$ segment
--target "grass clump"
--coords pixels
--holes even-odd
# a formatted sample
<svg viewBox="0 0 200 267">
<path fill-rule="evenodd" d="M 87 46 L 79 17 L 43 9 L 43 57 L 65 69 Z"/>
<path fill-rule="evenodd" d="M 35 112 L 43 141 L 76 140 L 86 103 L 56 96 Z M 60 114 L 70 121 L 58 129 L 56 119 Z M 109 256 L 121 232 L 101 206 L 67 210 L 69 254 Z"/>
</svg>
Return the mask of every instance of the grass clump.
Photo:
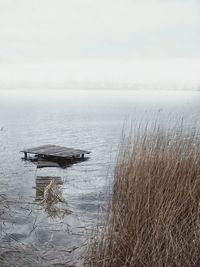
<svg viewBox="0 0 200 267">
<path fill-rule="evenodd" d="M 85 266 L 105 267 L 138 266 L 182 266 L 200 266 L 200 144 L 198 140 L 198 134 L 194 129 L 184 130 L 183 127 L 172 130 L 163 130 L 157 125 L 152 130 L 147 127 L 141 131 L 141 129 L 131 138 L 124 137 L 119 152 L 114 175 L 114 180 L 112 190 L 112 197 L 104 229 L 98 231 L 90 243 L 85 261 Z"/>
</svg>

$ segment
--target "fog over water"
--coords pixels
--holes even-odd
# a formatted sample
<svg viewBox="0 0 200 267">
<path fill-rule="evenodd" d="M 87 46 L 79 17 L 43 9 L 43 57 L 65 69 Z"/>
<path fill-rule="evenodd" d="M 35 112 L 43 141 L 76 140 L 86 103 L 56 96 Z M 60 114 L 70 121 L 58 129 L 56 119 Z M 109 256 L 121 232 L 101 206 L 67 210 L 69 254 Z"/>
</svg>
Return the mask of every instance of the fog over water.
<svg viewBox="0 0 200 267">
<path fill-rule="evenodd" d="M 124 84 L 160 82 L 185 83 L 200 83 L 199 73 L 200 65 L 200 46 L 199 29 L 200 19 L 199 15 L 200 9 L 200 2 L 196 0 L 185 1 L 181 0 L 166 1 L 160 0 L 95 0 L 75 0 L 71 1 L 59 0 L 23 0 L 19 1 L 11 0 L 0 0 L 0 88 L 49 88 L 69 87 L 73 84 L 80 88 L 79 83 L 88 83 L 92 82 L 103 83 L 120 83 Z"/>
<path fill-rule="evenodd" d="M 98 216 L 104 216 L 111 185 L 118 148 L 124 123 L 128 121 L 134 131 L 141 122 L 150 124 L 156 120 L 164 127 L 172 126 L 178 119 L 183 118 L 183 125 L 187 128 L 195 126 L 200 129 L 199 117 L 200 113 L 200 37 L 199 33 L 200 17 L 200 0 L 84 0 L 0 0 L 0 175 L 0 203 L 8 203 L 9 209 L 5 212 L 0 209 L 0 266 L 2 259 L 7 266 L 24 266 L 41 267 L 70 261 L 77 266 L 82 266 L 82 254 L 87 242 L 88 233 L 96 226 Z M 22 149 L 47 144 L 53 144 L 92 151 L 89 160 L 75 164 L 67 168 L 51 168 L 37 169 L 36 164 L 22 160 L 20 152 Z M 72 214 L 59 218 L 51 218 L 42 204 L 36 201 L 36 176 L 60 176 L 63 181 L 62 189 L 63 195 Z"/>
</svg>

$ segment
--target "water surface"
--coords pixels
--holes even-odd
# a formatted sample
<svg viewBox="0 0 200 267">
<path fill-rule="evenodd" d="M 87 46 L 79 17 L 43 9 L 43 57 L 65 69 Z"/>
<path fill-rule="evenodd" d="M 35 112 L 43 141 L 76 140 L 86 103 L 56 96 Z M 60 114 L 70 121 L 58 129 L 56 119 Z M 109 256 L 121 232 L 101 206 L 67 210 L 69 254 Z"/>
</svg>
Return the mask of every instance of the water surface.
<svg viewBox="0 0 200 267">
<path fill-rule="evenodd" d="M 111 177 L 123 125 L 127 118 L 132 121 L 133 128 L 140 120 L 152 121 L 158 118 L 163 121 L 174 120 L 178 117 L 184 117 L 184 123 L 189 126 L 194 124 L 198 125 L 198 120 L 200 113 L 200 92 L 180 91 L 176 92 L 170 91 L 88 91 L 24 90 L 16 90 L 14 91 L 0 91 L 0 156 L 1 160 L 0 171 L 0 192 L 5 193 L 10 203 L 10 211 L 3 215 L 4 222 L 1 226 L 0 236 L 2 247 L 13 245 L 22 251 L 23 259 L 22 263 L 17 253 L 10 254 L 5 251 L 2 257 L 12 265 L 12 259 L 18 259 L 19 266 L 37 266 L 39 258 L 41 267 L 46 262 L 54 263 L 72 260 L 77 266 L 81 264 L 80 254 L 87 241 L 87 229 L 91 229 L 96 223 L 96 217 L 98 212 L 104 209 L 104 202 L 109 183 L 109 177 Z M 90 159 L 65 169 L 54 168 L 38 169 L 33 163 L 22 161 L 19 151 L 25 148 L 37 146 L 45 144 L 52 144 L 89 150 L 91 151 Z M 64 182 L 63 193 L 73 213 L 61 219 L 50 218 L 41 205 L 35 203 L 35 178 L 40 175 L 56 175 L 61 176 Z"/>
</svg>

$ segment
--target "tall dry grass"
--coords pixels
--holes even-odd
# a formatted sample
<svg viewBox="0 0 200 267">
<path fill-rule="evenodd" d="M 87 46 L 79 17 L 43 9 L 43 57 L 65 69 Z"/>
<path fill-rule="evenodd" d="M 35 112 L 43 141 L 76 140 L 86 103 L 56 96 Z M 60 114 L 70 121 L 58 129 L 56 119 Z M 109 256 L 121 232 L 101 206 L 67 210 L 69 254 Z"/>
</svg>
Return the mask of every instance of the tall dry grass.
<svg viewBox="0 0 200 267">
<path fill-rule="evenodd" d="M 124 136 L 118 157 L 114 175 L 114 181 L 112 194 L 112 198 L 105 227 L 95 235 L 90 243 L 85 262 L 85 266 L 105 267 L 126 266 L 136 267 L 145 266 L 179 266 L 181 267 L 200 266 L 200 144 L 198 140 L 198 134 L 194 129 L 186 131 L 181 127 L 174 130 L 162 130 L 159 126 L 155 125 L 151 131 L 147 128 L 138 131 L 134 138 L 128 138 Z"/>
</svg>

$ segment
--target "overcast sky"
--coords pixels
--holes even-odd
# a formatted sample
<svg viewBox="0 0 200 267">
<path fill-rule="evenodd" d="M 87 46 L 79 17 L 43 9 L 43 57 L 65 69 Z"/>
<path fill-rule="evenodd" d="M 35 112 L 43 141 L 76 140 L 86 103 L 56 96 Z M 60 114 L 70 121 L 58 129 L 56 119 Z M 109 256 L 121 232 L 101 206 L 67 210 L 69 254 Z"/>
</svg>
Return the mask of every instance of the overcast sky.
<svg viewBox="0 0 200 267">
<path fill-rule="evenodd" d="M 119 83 L 158 82 L 200 82 L 199 72 L 200 68 L 200 0 L 194 0 L 0 0 L 0 87 L 15 87 L 23 85 L 28 87 L 53 84 L 57 85 L 78 82 L 108 82 Z"/>
</svg>

